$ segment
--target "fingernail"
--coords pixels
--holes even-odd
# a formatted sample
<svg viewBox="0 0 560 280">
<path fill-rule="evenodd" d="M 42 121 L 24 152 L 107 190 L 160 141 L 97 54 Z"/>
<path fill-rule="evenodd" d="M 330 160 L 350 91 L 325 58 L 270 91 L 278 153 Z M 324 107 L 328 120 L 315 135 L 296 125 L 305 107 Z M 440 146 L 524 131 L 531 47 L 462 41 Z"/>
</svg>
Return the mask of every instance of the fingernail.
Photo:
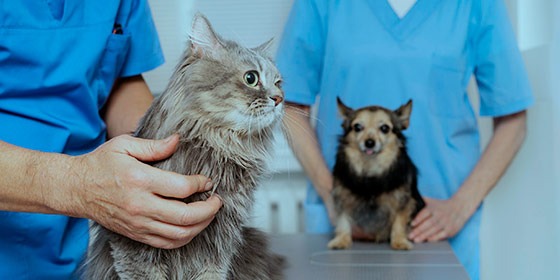
<svg viewBox="0 0 560 280">
<path fill-rule="evenodd" d="M 211 179 L 208 179 L 205 185 L 205 190 L 210 190 L 212 189 L 214 185 Z"/>
<path fill-rule="evenodd" d="M 219 200 L 221 205 L 220 208 L 222 208 L 224 204 L 223 200 L 221 196 L 215 193 L 208 199 L 211 199 L 215 197 L 216 198 Z"/>
</svg>

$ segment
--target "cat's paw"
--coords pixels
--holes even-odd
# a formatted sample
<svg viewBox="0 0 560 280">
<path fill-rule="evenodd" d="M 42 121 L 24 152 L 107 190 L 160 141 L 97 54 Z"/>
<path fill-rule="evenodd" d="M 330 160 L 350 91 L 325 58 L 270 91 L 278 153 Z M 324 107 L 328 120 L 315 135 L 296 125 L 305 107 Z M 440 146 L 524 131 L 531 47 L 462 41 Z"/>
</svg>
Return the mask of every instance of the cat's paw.
<svg viewBox="0 0 560 280">
<path fill-rule="evenodd" d="M 410 250 L 413 248 L 413 244 L 408 239 L 404 238 L 396 238 L 398 239 L 391 240 L 391 247 L 396 250 Z"/>
<path fill-rule="evenodd" d="M 348 249 L 351 247 L 352 243 L 352 238 L 350 234 L 339 234 L 341 235 L 336 235 L 334 239 L 331 240 L 328 244 L 328 248 L 331 249 Z"/>
</svg>

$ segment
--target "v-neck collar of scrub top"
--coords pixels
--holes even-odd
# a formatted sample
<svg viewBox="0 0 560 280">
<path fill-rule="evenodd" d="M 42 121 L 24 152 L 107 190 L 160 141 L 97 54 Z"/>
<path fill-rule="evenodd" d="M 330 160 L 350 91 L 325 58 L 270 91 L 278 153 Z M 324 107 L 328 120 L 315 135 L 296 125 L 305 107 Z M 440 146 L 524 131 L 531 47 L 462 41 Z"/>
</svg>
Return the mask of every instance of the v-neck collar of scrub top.
<svg viewBox="0 0 560 280">
<path fill-rule="evenodd" d="M 409 10 L 403 18 L 399 18 L 399 17 L 391 6 L 387 0 L 375 0 L 373 1 L 368 1 L 374 13 L 383 26 L 387 29 L 388 32 L 398 40 L 403 41 L 430 16 L 433 9 L 438 4 L 439 0 L 418 0 Z"/>
</svg>

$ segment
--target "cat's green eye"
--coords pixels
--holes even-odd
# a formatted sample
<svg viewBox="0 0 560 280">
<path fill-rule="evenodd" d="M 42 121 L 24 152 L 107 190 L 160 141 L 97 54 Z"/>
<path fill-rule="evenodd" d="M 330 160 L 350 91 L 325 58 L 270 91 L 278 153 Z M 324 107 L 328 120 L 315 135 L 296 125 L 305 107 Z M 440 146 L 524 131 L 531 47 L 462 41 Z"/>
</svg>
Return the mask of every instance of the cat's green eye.
<svg viewBox="0 0 560 280">
<path fill-rule="evenodd" d="M 253 87 L 255 87 L 259 85 L 259 76 L 257 71 L 252 70 L 245 73 L 244 78 L 245 83 L 250 86 Z"/>
</svg>

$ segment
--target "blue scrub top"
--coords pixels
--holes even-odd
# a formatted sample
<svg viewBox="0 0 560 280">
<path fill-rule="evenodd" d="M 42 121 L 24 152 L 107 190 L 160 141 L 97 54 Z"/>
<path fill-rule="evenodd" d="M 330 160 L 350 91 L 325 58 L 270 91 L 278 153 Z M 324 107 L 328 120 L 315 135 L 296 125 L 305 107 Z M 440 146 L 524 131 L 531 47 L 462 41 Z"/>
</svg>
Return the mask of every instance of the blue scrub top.
<svg viewBox="0 0 560 280">
<path fill-rule="evenodd" d="M 137 75 L 163 64 L 163 57 L 148 4 L 142 0 L 116 1 L 87 0 L 81 1 L 46 0 L 42 1 L 1 1 L 0 14 L 0 140 L 33 150 L 77 155 L 90 152 L 106 140 L 105 124 L 98 113 L 105 103 L 116 78 Z M 73 279 L 73 274 L 83 257 L 88 244 L 88 220 L 63 216 L 0 211 L 0 279 Z M 116 29 L 115 24 L 122 25 L 122 34 Z"/>
<path fill-rule="evenodd" d="M 410 127 L 405 132 L 411 157 L 419 169 L 419 189 L 423 196 L 439 199 L 449 199 L 470 173 L 480 156 L 479 135 L 476 117 L 466 92 L 468 81 L 474 75 L 478 85 L 480 101 L 480 114 L 484 116 L 501 116 L 525 110 L 533 101 L 530 86 L 504 4 L 501 0 L 459 0 L 455 1 L 419 0 L 401 20 L 385 0 L 352 1 L 332 0 L 295 0 L 278 52 L 277 64 L 284 77 L 284 88 L 287 101 L 308 105 L 318 103 L 316 130 L 322 153 L 329 167 L 334 165 L 338 136 L 342 134 L 341 119 L 338 115 L 336 101 L 337 95 L 350 107 L 357 108 L 369 105 L 379 105 L 394 109 L 412 99 L 413 105 Z M 479 229 L 481 214 L 479 209 L 467 223 L 461 232 L 449 241 L 474 280 L 479 278 Z M 332 230 L 324 206 L 314 189 L 310 186 L 305 206 L 307 231 L 312 232 L 328 232 Z"/>
</svg>

